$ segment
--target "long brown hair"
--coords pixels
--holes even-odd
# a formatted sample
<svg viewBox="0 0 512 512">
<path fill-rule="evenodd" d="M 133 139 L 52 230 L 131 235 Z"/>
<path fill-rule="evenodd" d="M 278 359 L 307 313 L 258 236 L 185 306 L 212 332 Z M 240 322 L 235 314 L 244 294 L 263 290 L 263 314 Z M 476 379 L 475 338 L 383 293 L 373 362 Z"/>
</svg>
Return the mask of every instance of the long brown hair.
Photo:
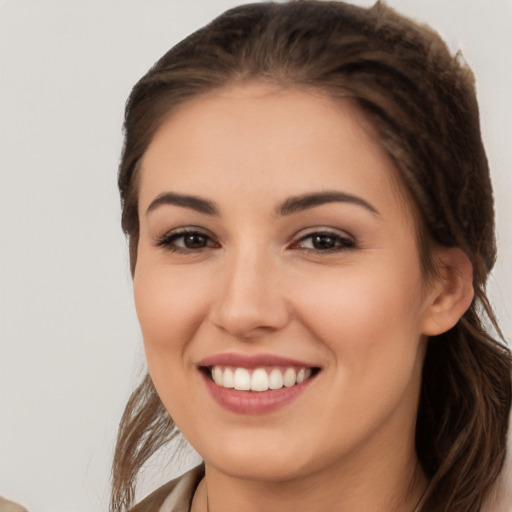
<svg viewBox="0 0 512 512">
<path fill-rule="evenodd" d="M 436 32 L 404 18 L 379 2 L 370 10 L 339 2 L 300 0 L 287 3 L 259 3 L 233 8 L 181 42 L 163 56 L 134 87 L 125 110 L 125 142 L 119 173 L 119 185 L 122 203 L 122 226 L 129 240 L 132 273 L 136 266 L 139 225 L 137 209 L 139 162 L 158 128 L 177 105 L 208 91 L 241 81 L 258 80 L 288 86 L 311 88 L 333 97 L 351 98 L 377 129 L 382 147 L 387 151 L 421 214 L 420 252 L 428 274 L 429 241 L 462 248 L 473 264 L 475 297 L 472 305 L 453 329 L 429 340 L 424 366 L 417 421 L 416 448 L 419 461 L 430 482 L 421 504 L 421 511 L 477 512 L 499 474 L 504 461 L 511 397 L 511 357 L 508 348 L 490 335 L 491 326 L 501 335 L 485 293 L 486 280 L 496 258 L 493 199 L 487 161 L 480 134 L 479 119 L 472 72 L 452 55 Z M 132 503 L 137 474 L 146 460 L 177 433 L 173 422 L 161 403 L 148 374 L 130 399 L 121 422 L 113 467 L 112 511 L 128 510 Z"/>
</svg>

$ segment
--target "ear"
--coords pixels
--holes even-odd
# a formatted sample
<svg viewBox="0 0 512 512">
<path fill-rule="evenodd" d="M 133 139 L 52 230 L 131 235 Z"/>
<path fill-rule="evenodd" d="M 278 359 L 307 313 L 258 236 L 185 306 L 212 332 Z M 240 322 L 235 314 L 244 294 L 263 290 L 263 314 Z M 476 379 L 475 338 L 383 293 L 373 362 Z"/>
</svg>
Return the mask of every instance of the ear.
<svg viewBox="0 0 512 512">
<path fill-rule="evenodd" d="M 441 247 L 436 249 L 435 259 L 437 263 L 437 272 L 429 286 L 427 309 L 423 318 L 422 333 L 429 336 L 434 336 L 444 333 L 454 326 L 470 306 L 474 296 L 473 281 L 473 267 L 466 253 L 459 248 L 451 248 Z"/>
</svg>

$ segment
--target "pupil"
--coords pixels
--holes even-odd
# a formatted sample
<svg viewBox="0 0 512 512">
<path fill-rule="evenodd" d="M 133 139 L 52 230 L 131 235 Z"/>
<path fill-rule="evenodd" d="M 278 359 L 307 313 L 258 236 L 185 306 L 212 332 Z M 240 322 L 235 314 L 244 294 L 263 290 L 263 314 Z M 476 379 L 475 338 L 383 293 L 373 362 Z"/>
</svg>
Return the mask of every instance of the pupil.
<svg viewBox="0 0 512 512">
<path fill-rule="evenodd" d="M 335 245 L 335 243 L 334 238 L 328 235 L 318 235 L 313 238 L 313 244 L 316 249 L 332 249 Z"/>
<path fill-rule="evenodd" d="M 204 236 L 199 234 L 189 234 L 191 235 L 187 235 L 184 239 L 184 243 L 186 247 L 192 249 L 205 247 L 206 245 L 206 240 Z"/>
</svg>

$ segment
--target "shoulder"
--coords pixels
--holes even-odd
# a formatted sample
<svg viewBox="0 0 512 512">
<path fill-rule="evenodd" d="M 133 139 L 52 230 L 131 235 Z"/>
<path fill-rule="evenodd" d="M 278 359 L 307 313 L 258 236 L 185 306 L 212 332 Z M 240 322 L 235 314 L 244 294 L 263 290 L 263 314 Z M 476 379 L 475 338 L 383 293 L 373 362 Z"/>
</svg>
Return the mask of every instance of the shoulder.
<svg viewBox="0 0 512 512">
<path fill-rule="evenodd" d="M 190 508 L 190 504 L 196 488 L 200 481 L 204 475 L 204 466 L 201 465 L 196 467 L 179 477 L 165 484 L 152 493 L 132 508 L 129 512 L 188 512 Z"/>
<path fill-rule="evenodd" d="M 18 504 L 8 500 L 0 496 L 0 512 L 28 512 L 25 508 Z"/>
</svg>

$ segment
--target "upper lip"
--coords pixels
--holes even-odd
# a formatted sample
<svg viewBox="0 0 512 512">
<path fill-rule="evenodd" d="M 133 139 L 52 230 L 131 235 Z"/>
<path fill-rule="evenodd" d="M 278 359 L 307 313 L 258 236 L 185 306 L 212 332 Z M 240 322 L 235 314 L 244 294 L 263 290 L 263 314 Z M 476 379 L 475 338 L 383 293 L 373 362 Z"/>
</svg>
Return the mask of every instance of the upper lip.
<svg viewBox="0 0 512 512">
<path fill-rule="evenodd" d="M 223 353 L 207 357 L 201 360 L 197 366 L 204 367 L 220 366 L 237 367 L 251 369 L 268 366 L 282 366 L 304 368 L 315 368 L 319 365 L 308 363 L 291 358 L 270 354 L 256 354 L 252 355 L 232 353 Z"/>
</svg>

